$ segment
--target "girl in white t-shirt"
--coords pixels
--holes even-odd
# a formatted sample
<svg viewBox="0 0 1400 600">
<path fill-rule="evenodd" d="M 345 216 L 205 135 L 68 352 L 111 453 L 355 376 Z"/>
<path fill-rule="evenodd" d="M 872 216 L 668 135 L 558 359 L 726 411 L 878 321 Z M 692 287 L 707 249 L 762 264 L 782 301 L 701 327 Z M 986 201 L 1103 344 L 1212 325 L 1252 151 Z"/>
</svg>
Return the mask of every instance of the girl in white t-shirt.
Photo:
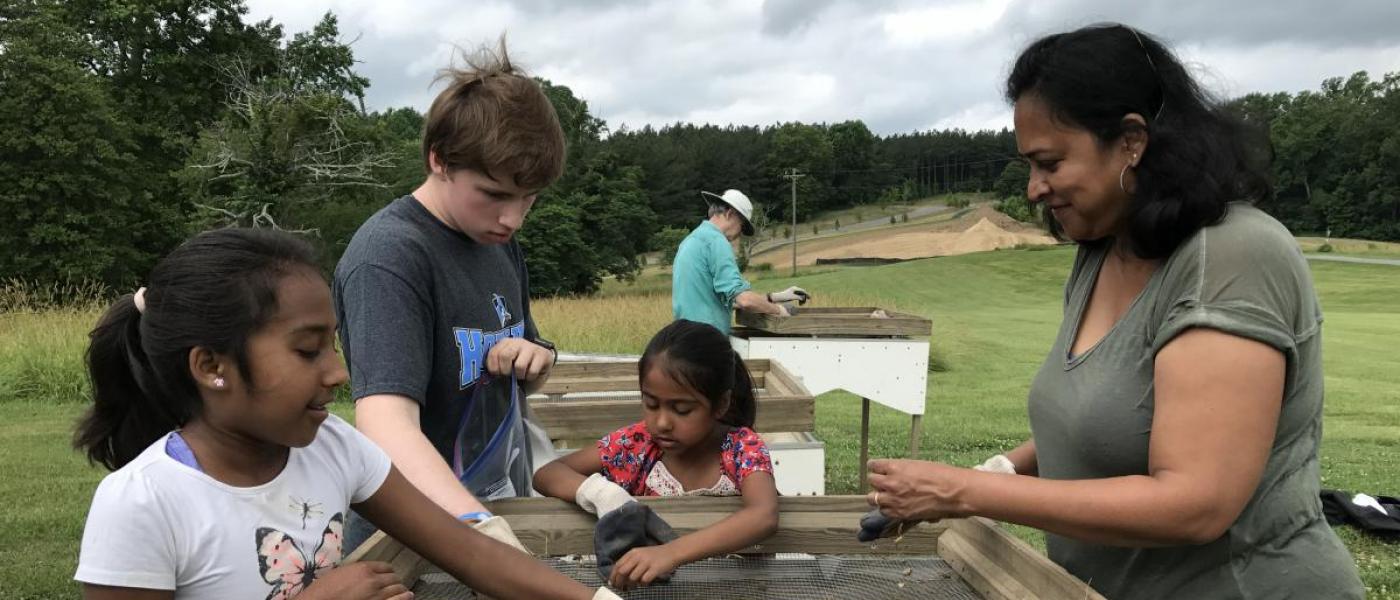
<svg viewBox="0 0 1400 600">
<path fill-rule="evenodd" d="M 442 511 L 403 478 L 380 449 L 327 409 L 333 390 L 348 378 L 334 347 L 335 321 L 329 291 L 308 244 L 290 235 L 266 230 L 223 229 L 194 236 L 155 266 L 146 287 L 113 303 L 93 331 L 87 357 L 95 404 L 77 428 L 75 443 L 92 460 L 113 469 L 96 490 L 85 530 L 76 576 L 87 599 L 172 598 L 245 599 L 412 599 L 387 563 L 365 562 L 339 567 L 344 516 L 351 508 L 473 588 L 500 598 L 616 598 L 603 588 L 596 593 Z"/>
</svg>

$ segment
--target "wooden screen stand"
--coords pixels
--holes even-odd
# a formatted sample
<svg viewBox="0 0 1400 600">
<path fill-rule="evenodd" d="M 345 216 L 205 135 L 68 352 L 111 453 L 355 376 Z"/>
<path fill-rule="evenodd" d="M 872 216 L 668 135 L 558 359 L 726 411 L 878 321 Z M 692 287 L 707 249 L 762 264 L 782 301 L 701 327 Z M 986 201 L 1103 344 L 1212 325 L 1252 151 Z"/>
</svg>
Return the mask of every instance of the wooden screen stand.
<svg viewBox="0 0 1400 600">
<path fill-rule="evenodd" d="M 860 460 L 857 466 L 860 472 L 859 481 L 859 493 L 868 493 L 867 471 L 866 466 L 869 459 L 869 438 L 870 398 L 861 397 Z M 922 415 L 915 414 L 911 416 L 911 423 L 909 447 L 909 458 L 917 460 L 920 443 L 922 423 Z"/>
<path fill-rule="evenodd" d="M 860 454 L 858 489 L 862 494 L 868 490 L 866 464 L 869 459 L 869 435 L 870 405 L 872 401 L 910 415 L 909 458 L 918 458 L 927 393 L 927 372 L 931 321 L 915 315 L 885 311 L 889 318 L 872 318 L 873 307 L 802 309 L 796 316 L 784 318 L 741 312 L 736 315 L 740 326 L 733 330 L 731 341 L 737 353 L 748 359 L 769 358 L 781 362 L 784 367 L 799 378 L 809 393 L 815 395 L 839 389 L 854 393 L 861 401 Z"/>
<path fill-rule="evenodd" d="M 868 473 L 867 464 L 869 460 L 869 436 L 870 402 L 869 398 L 861 397 L 860 450 L 860 458 L 857 467 L 859 474 L 859 481 L 858 492 L 863 494 L 868 492 Z"/>
<path fill-rule="evenodd" d="M 859 520 L 869 508 L 863 496 L 779 497 L 779 530 L 758 545 L 738 551 L 742 554 L 800 553 L 818 555 L 920 555 L 941 557 L 980 597 L 992 600 L 1104 600 L 1101 595 L 1040 553 L 985 518 L 951 519 L 914 525 L 899 536 L 864 544 L 855 538 Z M 591 555 L 596 518 L 572 504 L 551 498 L 520 498 L 488 502 L 488 509 L 510 522 L 521 543 L 537 556 Z M 639 498 L 684 536 L 727 518 L 743 506 L 740 497 Z M 343 561 L 343 565 L 365 560 L 388 561 L 406 587 L 412 588 L 421 575 L 437 572 L 437 568 L 383 532 L 377 532 Z"/>
</svg>

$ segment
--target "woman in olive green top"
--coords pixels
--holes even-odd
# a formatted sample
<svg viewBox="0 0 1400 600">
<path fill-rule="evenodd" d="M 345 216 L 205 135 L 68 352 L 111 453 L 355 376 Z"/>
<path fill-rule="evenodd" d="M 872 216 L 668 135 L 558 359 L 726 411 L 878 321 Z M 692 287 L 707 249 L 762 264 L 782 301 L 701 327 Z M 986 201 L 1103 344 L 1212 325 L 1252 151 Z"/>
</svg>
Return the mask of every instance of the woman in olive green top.
<svg viewBox="0 0 1400 600">
<path fill-rule="evenodd" d="M 1318 493 L 1323 382 L 1320 329 L 1322 317 L 1307 265 L 1291 235 L 1277 221 L 1247 203 L 1273 193 L 1246 131 L 1206 97 L 1172 54 L 1151 37 L 1119 24 L 1048 36 L 1032 44 L 1018 59 L 1008 81 L 1019 151 L 1030 162 L 1029 200 L 1041 204 L 1053 229 L 1080 244 L 1066 287 L 1063 322 L 1049 355 L 1032 383 L 1028 405 L 1033 439 L 973 470 L 926 461 L 871 461 L 871 500 L 884 519 L 922 520 L 979 515 L 1044 529 L 1051 558 L 1110 598 L 1361 598 L 1364 593 L 1351 556 L 1324 520 Z"/>
</svg>

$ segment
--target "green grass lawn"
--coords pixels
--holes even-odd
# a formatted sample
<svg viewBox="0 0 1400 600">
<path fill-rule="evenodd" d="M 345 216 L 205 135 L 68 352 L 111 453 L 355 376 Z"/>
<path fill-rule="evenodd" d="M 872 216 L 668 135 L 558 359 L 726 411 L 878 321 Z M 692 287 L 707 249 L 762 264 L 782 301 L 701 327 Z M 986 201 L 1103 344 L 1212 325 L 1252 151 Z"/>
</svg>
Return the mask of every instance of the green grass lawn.
<svg viewBox="0 0 1400 600">
<path fill-rule="evenodd" d="M 1061 315 L 1061 288 L 1073 255 L 1069 247 L 1044 250 L 1012 250 L 909 262 L 881 267 L 836 269 L 790 278 L 771 276 L 755 286 L 774 290 L 795 282 L 823 297 L 848 302 L 867 302 L 932 318 L 934 331 L 932 358 L 940 371 L 931 372 L 921 457 L 967 466 L 1021 442 L 1029 433 L 1024 400 L 1031 377 L 1050 346 Z M 72 423 L 82 409 L 81 351 L 94 315 L 0 315 L 0 496 L 6 503 L 0 522 L 0 598 L 73 598 L 78 590 L 70 581 L 88 501 L 103 472 L 89 466 L 67 447 Z M 1326 315 L 1324 355 L 1328 392 L 1322 460 L 1324 487 L 1393 495 L 1400 493 L 1400 369 L 1395 368 L 1400 326 L 1400 267 L 1318 262 L 1312 265 Z M 827 492 L 854 493 L 857 480 L 859 401 L 847 393 L 830 393 L 818 398 L 816 434 L 827 447 Z M 1343 527 L 1340 532 L 1357 561 L 1372 598 L 1400 599 L 1400 545 L 1385 543 Z M 876 405 L 871 422 L 872 456 L 903 456 L 907 448 L 908 416 Z M 590 336 L 589 347 L 581 347 L 568 327 L 541 319 L 541 330 L 565 333 L 556 340 L 566 350 L 632 352 L 641 350 Z M 609 285 L 608 296 L 662 287 L 645 280 L 636 286 Z M 1037 545 L 1039 533 L 1014 526 L 1013 531 Z M 610 336 L 610 340 L 642 339 L 646 336 Z"/>
</svg>

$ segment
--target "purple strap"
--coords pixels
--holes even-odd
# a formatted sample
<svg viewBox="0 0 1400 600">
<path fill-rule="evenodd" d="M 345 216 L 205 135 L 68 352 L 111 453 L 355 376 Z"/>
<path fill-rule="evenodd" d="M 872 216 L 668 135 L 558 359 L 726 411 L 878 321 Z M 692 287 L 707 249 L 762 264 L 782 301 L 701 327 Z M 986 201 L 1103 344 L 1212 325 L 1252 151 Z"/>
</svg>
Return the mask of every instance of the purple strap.
<svg viewBox="0 0 1400 600">
<path fill-rule="evenodd" d="M 199 465 L 193 452 L 178 431 L 171 433 L 168 437 L 165 446 L 165 450 L 166 454 L 178 462 L 203 473 L 203 469 Z"/>
</svg>

